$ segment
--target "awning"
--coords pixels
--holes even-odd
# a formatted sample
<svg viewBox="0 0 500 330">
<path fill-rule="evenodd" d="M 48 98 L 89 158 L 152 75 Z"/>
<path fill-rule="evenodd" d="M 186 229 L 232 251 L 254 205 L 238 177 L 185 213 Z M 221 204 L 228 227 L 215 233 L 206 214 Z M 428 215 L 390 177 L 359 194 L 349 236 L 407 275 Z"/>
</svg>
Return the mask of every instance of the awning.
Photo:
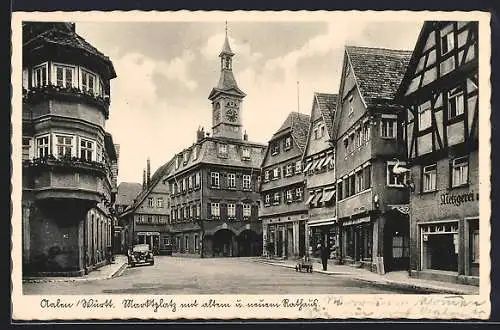
<svg viewBox="0 0 500 330">
<path fill-rule="evenodd" d="M 325 160 L 327 159 L 325 158 L 321 158 L 318 162 L 315 168 L 315 169 L 319 169 L 318 170 L 322 168 L 323 165 Z"/>
<path fill-rule="evenodd" d="M 345 226 L 356 225 L 358 224 L 370 222 L 370 217 L 364 217 L 362 218 L 354 219 L 343 221 L 342 225 Z"/>
<path fill-rule="evenodd" d="M 310 204 L 312 200 L 315 196 L 314 194 L 311 194 L 307 200 L 306 199 L 305 205 L 309 205 Z"/>
<path fill-rule="evenodd" d="M 331 161 L 332 163 L 333 157 L 334 156 L 330 155 L 328 156 L 327 157 L 324 163 L 323 162 L 323 166 L 327 166 L 330 165 Z"/>
<path fill-rule="evenodd" d="M 309 162 L 305 167 L 302 172 L 304 173 L 308 171 L 312 165 L 312 162 Z"/>
<path fill-rule="evenodd" d="M 327 191 L 324 195 L 323 199 L 321 200 L 324 202 L 329 202 L 333 197 L 334 195 L 335 197 L 335 190 L 329 190 L 331 191 Z"/>
<path fill-rule="evenodd" d="M 329 225 L 333 225 L 337 224 L 337 218 L 326 218 L 328 219 L 310 220 L 306 223 L 308 227 L 325 226 Z"/>
<path fill-rule="evenodd" d="M 314 170 L 317 166 L 320 160 L 315 160 L 317 161 L 314 161 L 312 166 L 311 169 L 312 170 Z"/>
<path fill-rule="evenodd" d="M 315 204 L 316 205 L 319 201 L 323 194 L 321 193 L 323 192 L 318 192 L 314 197 L 314 198 L 311 203 L 311 204 Z"/>
</svg>

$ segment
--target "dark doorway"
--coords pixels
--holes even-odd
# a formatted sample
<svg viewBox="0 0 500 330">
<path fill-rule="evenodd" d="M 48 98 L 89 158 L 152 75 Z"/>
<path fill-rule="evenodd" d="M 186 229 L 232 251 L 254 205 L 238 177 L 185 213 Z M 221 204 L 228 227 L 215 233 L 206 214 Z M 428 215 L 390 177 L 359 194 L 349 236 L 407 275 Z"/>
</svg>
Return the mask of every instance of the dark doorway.
<svg viewBox="0 0 500 330">
<path fill-rule="evenodd" d="M 234 233 L 231 231 L 226 229 L 222 229 L 218 231 L 213 235 L 213 255 L 216 256 L 225 256 L 223 257 L 233 256 L 233 243 Z"/>
<path fill-rule="evenodd" d="M 237 236 L 238 248 L 238 256 L 245 257 L 258 255 L 259 251 L 259 236 L 256 232 L 247 229 L 242 232 Z"/>
<path fill-rule="evenodd" d="M 430 251 L 430 268 L 432 269 L 448 271 L 457 271 L 458 269 L 457 254 L 456 256 L 455 249 L 452 234 L 438 234 L 436 235 L 429 235 L 427 243 Z"/>
</svg>

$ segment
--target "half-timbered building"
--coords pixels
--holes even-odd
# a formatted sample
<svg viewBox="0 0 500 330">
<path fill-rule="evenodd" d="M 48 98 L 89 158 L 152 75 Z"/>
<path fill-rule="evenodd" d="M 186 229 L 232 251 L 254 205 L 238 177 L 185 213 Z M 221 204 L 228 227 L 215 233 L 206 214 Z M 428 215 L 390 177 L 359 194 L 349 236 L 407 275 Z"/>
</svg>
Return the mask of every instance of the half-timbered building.
<svg viewBox="0 0 500 330">
<path fill-rule="evenodd" d="M 410 206 L 411 217 L 411 272 L 413 276 L 438 278 L 469 283 L 477 283 L 479 274 L 479 219 L 478 132 L 478 22 L 428 22 L 424 23 L 419 36 L 406 74 L 398 92 L 397 100 L 407 108 L 406 134 L 408 158 L 411 165 L 412 190 Z"/>
<path fill-rule="evenodd" d="M 400 124 L 404 121 L 402 107 L 393 101 L 395 94 L 407 67 L 412 52 L 399 50 L 346 46 L 342 74 L 334 123 L 334 136 L 336 140 L 337 217 L 342 226 L 341 235 L 341 255 L 344 262 L 358 265 L 380 273 L 397 269 L 406 269 L 409 257 L 409 224 L 404 205 L 408 205 L 408 194 L 402 181 L 394 175 L 394 168 L 400 166 L 405 157 L 403 131 Z"/>
</svg>

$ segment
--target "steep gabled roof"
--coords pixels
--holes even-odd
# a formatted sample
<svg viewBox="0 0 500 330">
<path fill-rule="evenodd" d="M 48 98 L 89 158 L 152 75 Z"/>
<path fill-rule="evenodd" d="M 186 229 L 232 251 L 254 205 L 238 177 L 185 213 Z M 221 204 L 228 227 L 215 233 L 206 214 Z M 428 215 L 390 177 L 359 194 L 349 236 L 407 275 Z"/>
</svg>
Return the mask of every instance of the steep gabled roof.
<svg viewBox="0 0 500 330">
<path fill-rule="evenodd" d="M 122 213 L 122 214 L 133 212 L 140 205 L 159 182 L 160 182 L 161 178 L 169 174 L 173 170 L 174 160 L 176 158 L 173 158 L 158 168 L 155 172 L 151 178 L 150 184 L 146 189 L 141 191 L 139 195 L 136 197 L 135 202 Z"/>
<path fill-rule="evenodd" d="M 412 51 L 388 49 L 351 46 L 346 46 L 346 53 L 354 74 L 361 95 L 367 106 L 377 104 L 392 102 L 399 87 L 412 54 Z"/>
<path fill-rule="evenodd" d="M 142 190 L 142 186 L 140 183 L 130 182 L 121 182 L 118 186 L 115 204 L 120 205 L 132 205 L 135 198 L 139 195 Z"/>
<path fill-rule="evenodd" d="M 284 130 L 291 129 L 291 135 L 298 147 L 302 150 L 304 149 L 307 139 L 308 129 L 310 117 L 309 115 L 304 114 L 297 112 L 291 112 L 287 117 L 281 126 L 275 134 L 274 132 L 272 139 L 281 134 Z"/>
<path fill-rule="evenodd" d="M 338 100 L 337 94 L 320 93 L 316 92 L 313 94 L 318 105 L 318 108 L 321 114 L 329 135 L 331 137 L 332 132 L 333 128 L 333 121 L 335 114 L 337 103 L 337 98 Z"/>
</svg>

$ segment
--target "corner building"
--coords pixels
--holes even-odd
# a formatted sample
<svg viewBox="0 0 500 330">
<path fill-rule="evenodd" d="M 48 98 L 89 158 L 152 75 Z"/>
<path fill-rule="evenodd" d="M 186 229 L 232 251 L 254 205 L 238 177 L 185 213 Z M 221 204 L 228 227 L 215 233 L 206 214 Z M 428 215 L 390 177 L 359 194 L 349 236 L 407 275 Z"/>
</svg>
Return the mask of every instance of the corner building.
<svg viewBox="0 0 500 330">
<path fill-rule="evenodd" d="M 249 142 L 242 130 L 242 103 L 245 93 L 239 89 L 232 71 L 232 58 L 235 54 L 231 50 L 227 35 L 220 55 L 221 72 L 219 82 L 208 95 L 212 105 L 212 136 L 202 128 L 198 130 L 196 142 L 174 156 L 173 170 L 165 180 L 169 184 L 171 197 L 171 234 L 174 253 L 199 254 L 204 257 L 229 256 L 256 256 L 262 254 L 262 228 L 258 218 L 259 201 L 258 178 L 265 149 L 265 145 Z"/>
<path fill-rule="evenodd" d="M 395 176 L 393 169 L 402 165 L 406 156 L 402 124 L 404 120 L 403 108 L 394 102 L 394 97 L 405 71 L 412 52 L 397 50 L 346 46 L 341 80 L 334 125 L 334 136 L 336 140 L 337 216 L 342 228 L 340 232 L 341 240 L 340 248 L 343 262 L 360 266 L 382 274 L 392 270 L 406 270 L 408 266 L 409 248 L 408 192 L 403 178 Z"/>
<path fill-rule="evenodd" d="M 260 216 L 263 228 L 263 235 L 264 255 L 287 258 L 303 256 L 305 252 L 305 226 L 307 218 L 307 207 L 303 204 L 304 190 L 304 177 L 302 171 L 302 155 L 307 136 L 309 120 L 309 116 L 292 111 L 288 116 L 285 121 L 272 137 L 269 143 L 262 166 L 263 177 L 260 188 L 263 207 L 261 209 Z"/>
<path fill-rule="evenodd" d="M 479 248 L 480 244 L 479 227 L 479 197 L 478 118 L 479 114 L 478 101 L 479 90 L 478 79 L 478 22 L 439 22 L 429 21 L 424 23 L 418 39 L 407 71 L 398 94 L 398 101 L 406 107 L 406 135 L 408 156 L 413 184 L 410 201 L 411 261 L 411 275 L 416 277 L 479 285 Z"/>
<path fill-rule="evenodd" d="M 117 77 L 110 60 L 75 32 L 75 23 L 46 23 L 24 22 L 23 27 L 23 37 L 22 82 L 23 86 L 22 119 L 22 157 L 23 161 L 22 184 L 23 275 L 48 275 L 79 276 L 106 263 L 106 255 L 112 244 L 114 220 L 113 204 L 115 198 L 118 154 L 111 135 L 105 131 L 105 122 L 109 115 L 110 95 L 110 79 Z"/>
</svg>

